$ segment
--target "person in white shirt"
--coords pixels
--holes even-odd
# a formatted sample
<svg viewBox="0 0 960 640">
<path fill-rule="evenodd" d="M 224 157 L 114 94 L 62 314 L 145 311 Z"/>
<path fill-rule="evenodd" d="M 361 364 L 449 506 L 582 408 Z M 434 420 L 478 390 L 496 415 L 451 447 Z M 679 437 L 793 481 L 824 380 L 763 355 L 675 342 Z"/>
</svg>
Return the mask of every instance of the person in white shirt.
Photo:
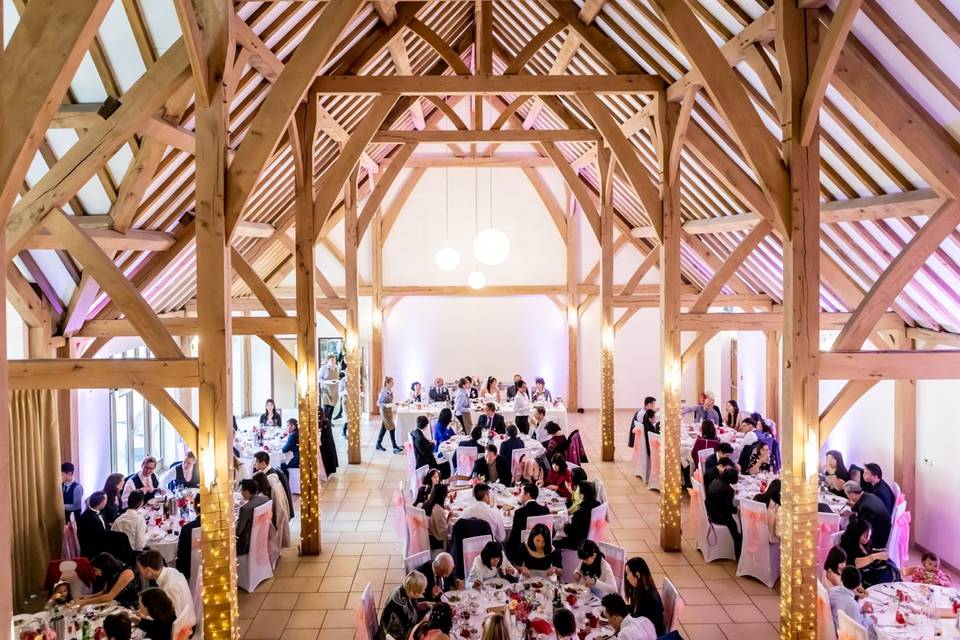
<svg viewBox="0 0 960 640">
<path fill-rule="evenodd" d="M 596 596 L 601 597 L 611 593 L 618 593 L 617 582 L 610 565 L 606 560 L 602 552 L 594 541 L 587 539 L 582 542 L 578 550 L 578 557 L 582 563 L 574 573 L 575 582 L 589 587 Z"/>
<path fill-rule="evenodd" d="M 177 624 L 186 627 L 194 627 L 197 623 L 196 615 L 193 604 L 193 600 L 187 580 L 176 568 L 166 567 L 162 556 L 157 550 L 148 550 L 138 557 L 137 562 L 142 577 L 156 582 L 157 586 L 165 592 L 172 602 L 177 616 Z"/>
<path fill-rule="evenodd" d="M 494 579 L 513 581 L 517 580 L 518 572 L 505 557 L 500 543 L 491 540 L 484 547 L 479 555 L 475 557 L 466 579 L 466 586 L 475 589 L 480 589 L 484 582 Z"/>
<path fill-rule="evenodd" d="M 141 469 L 138 473 L 131 475 L 126 478 L 121 498 L 121 505 L 126 508 L 128 497 L 131 493 L 136 490 L 143 492 L 145 501 L 152 499 L 156 493 L 162 492 L 159 480 L 155 472 L 157 467 L 157 460 L 152 456 L 148 456 L 143 459 Z"/>
<path fill-rule="evenodd" d="M 125 534 L 129 541 L 131 548 L 135 551 L 140 551 L 144 549 L 146 542 L 147 526 L 141 509 L 144 499 L 144 494 L 140 491 L 132 491 L 127 498 L 128 508 L 112 523 L 111 530 Z"/>
<path fill-rule="evenodd" d="M 529 425 L 531 434 L 538 442 L 545 443 L 551 439 L 552 435 L 548 433 L 545 428 L 548 423 L 546 419 L 546 409 L 541 405 L 537 405 L 532 408 L 530 416 L 530 423 Z"/>
<path fill-rule="evenodd" d="M 516 383 L 517 392 L 513 399 L 514 404 L 515 422 L 520 432 L 526 435 L 530 433 L 529 419 L 531 412 L 531 405 L 528 393 L 527 385 L 522 379 Z"/>
<path fill-rule="evenodd" d="M 480 483 L 473 488 L 474 503 L 465 508 L 461 514 L 461 519 L 470 518 L 477 518 L 486 521 L 489 525 L 496 541 L 501 542 L 505 540 L 506 536 L 504 521 L 500 511 L 494 505 L 494 497 L 488 484 Z"/>
<path fill-rule="evenodd" d="M 604 596 L 601 601 L 607 620 L 616 633 L 614 637 L 620 640 L 656 640 L 657 636 L 653 623 L 645 617 L 633 617 L 629 615 L 629 610 L 622 596 L 614 592 Z"/>
<path fill-rule="evenodd" d="M 829 599 L 834 625 L 838 627 L 838 612 L 842 611 L 858 624 L 866 628 L 871 638 L 876 637 L 873 629 L 874 623 L 872 603 L 866 602 L 859 604 L 857 591 L 862 586 L 860 572 L 856 567 L 851 564 L 844 567 L 841 573 L 841 585 L 829 588 Z"/>
</svg>

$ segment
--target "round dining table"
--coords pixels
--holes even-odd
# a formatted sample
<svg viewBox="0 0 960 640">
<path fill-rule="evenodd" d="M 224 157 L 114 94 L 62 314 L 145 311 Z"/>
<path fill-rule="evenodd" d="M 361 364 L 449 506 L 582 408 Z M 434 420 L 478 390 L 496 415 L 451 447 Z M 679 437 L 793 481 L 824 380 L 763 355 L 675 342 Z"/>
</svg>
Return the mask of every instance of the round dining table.
<svg viewBox="0 0 960 640">
<path fill-rule="evenodd" d="M 957 627 L 957 616 L 954 612 L 954 603 L 960 601 L 960 590 L 954 587 L 944 587 L 906 582 L 898 582 L 875 585 L 867 589 L 868 596 L 866 601 L 873 605 L 876 628 L 894 640 L 918 640 L 931 638 L 960 639 L 960 631 Z M 897 621 L 899 610 L 902 622 Z"/>
<path fill-rule="evenodd" d="M 445 403 L 396 403 L 394 407 L 394 422 L 397 431 L 396 435 L 398 442 L 405 441 L 407 437 L 416 427 L 416 421 L 419 416 L 425 416 L 429 419 L 431 435 L 437 417 L 442 409 L 449 406 Z M 545 421 L 553 421 L 561 427 L 562 432 L 567 433 L 567 415 L 565 405 L 559 401 L 540 404 L 545 408 Z M 499 404 L 496 411 L 504 417 L 504 422 L 508 424 L 515 421 L 515 414 L 512 401 L 508 401 Z M 476 425 L 482 412 L 482 404 L 475 400 L 471 405 L 471 417 L 474 425 Z"/>
<path fill-rule="evenodd" d="M 80 640 L 82 636 L 82 627 L 85 620 L 88 624 L 90 640 L 94 638 L 97 630 L 101 628 L 106 617 L 111 614 L 124 612 L 134 613 L 113 601 L 80 607 L 68 605 L 49 610 L 45 610 L 30 614 L 19 614 L 12 617 L 13 633 L 12 640 L 36 637 L 33 633 L 46 628 L 52 629 L 57 634 L 57 640 Z M 146 636 L 142 630 L 135 627 L 131 635 L 132 640 L 141 640 Z"/>
<path fill-rule="evenodd" d="M 505 529 L 509 533 L 512 528 L 514 511 L 520 507 L 519 495 L 520 487 L 505 487 L 497 482 L 490 485 L 494 496 L 494 504 L 502 516 Z M 557 534 L 562 534 L 563 526 L 570 520 L 565 499 L 561 497 L 553 490 L 541 488 L 537 500 L 541 504 L 547 506 L 554 517 L 553 531 Z M 449 528 L 451 532 L 453 525 L 467 507 L 476 503 L 471 491 L 467 490 L 451 492 L 452 499 L 450 503 Z"/>
<path fill-rule="evenodd" d="M 513 584 L 501 579 L 486 580 L 480 588 L 445 592 L 440 599 L 451 605 L 454 613 L 454 625 L 451 637 L 455 639 L 480 640 L 484 619 L 492 612 L 502 612 L 505 616 L 511 638 L 522 638 L 527 624 L 519 619 L 526 614 L 531 626 L 533 637 L 545 640 L 553 640 L 557 637 L 552 626 L 554 593 L 559 590 L 562 606 L 573 612 L 577 625 L 579 640 L 597 640 L 614 637 L 614 630 L 607 622 L 599 599 L 585 586 L 574 584 L 559 584 L 555 578 L 529 578 Z"/>
</svg>

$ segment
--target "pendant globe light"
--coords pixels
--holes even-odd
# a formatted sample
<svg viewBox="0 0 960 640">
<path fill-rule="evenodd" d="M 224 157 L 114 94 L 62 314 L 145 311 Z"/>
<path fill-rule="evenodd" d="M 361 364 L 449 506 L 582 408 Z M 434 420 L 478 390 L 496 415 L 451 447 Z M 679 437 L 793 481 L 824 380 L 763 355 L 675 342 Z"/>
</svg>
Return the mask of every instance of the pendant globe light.
<svg viewBox="0 0 960 640">
<path fill-rule="evenodd" d="M 473 289 L 477 290 L 481 289 L 485 286 L 486 282 L 486 277 L 483 272 L 479 271 L 474 271 L 469 274 L 467 281 L 469 286 Z"/>
<path fill-rule="evenodd" d="M 510 242 L 508 236 L 502 231 L 493 226 L 493 210 L 492 169 L 488 171 L 489 183 L 490 227 L 478 233 L 473 241 L 473 251 L 477 260 L 486 265 L 493 266 L 499 265 L 506 261 L 510 252 Z"/>
<path fill-rule="evenodd" d="M 438 268 L 445 271 L 451 271 L 457 268 L 460 262 L 460 256 L 458 251 L 449 245 L 449 168 L 445 169 L 445 198 L 446 226 L 445 243 L 443 247 L 438 250 L 435 256 L 435 263 Z"/>
</svg>

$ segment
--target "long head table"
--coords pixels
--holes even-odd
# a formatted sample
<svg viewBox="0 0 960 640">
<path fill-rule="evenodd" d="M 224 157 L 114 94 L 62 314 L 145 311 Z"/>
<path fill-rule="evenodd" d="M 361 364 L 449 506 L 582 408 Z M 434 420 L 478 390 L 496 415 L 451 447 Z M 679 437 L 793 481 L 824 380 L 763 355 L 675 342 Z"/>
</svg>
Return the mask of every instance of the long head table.
<svg viewBox="0 0 960 640">
<path fill-rule="evenodd" d="M 416 421 L 419 416 L 426 416 L 430 421 L 430 431 L 432 436 L 432 429 L 437 417 L 442 409 L 449 406 L 444 403 L 405 403 L 394 405 L 394 421 L 397 431 L 397 442 L 405 441 L 407 437 L 416 427 Z M 545 420 L 556 422 L 565 433 L 567 426 L 566 407 L 561 403 L 548 402 L 543 404 L 546 412 Z M 515 422 L 515 414 L 512 402 L 505 402 L 498 405 L 497 411 L 503 416 L 505 423 Z M 471 416 L 475 426 L 482 412 L 483 404 L 475 401 L 471 404 Z"/>
</svg>

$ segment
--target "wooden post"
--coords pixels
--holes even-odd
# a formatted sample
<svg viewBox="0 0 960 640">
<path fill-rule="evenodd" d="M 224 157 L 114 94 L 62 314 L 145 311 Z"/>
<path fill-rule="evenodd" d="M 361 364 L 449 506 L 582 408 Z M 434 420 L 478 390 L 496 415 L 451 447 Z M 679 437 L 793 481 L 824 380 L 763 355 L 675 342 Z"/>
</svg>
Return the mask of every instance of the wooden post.
<svg viewBox="0 0 960 640">
<path fill-rule="evenodd" d="M 914 518 L 918 517 L 917 512 L 918 504 L 915 498 L 917 454 L 917 381 L 896 379 L 894 383 L 894 463 L 893 478 L 900 486 L 914 514 Z M 905 350 L 911 350 L 915 348 L 914 340 L 907 338 L 905 330 L 894 334 L 896 347 Z"/>
<path fill-rule="evenodd" d="M 10 471 L 13 467 L 9 410 L 2 410 L 0 414 L 0 501 L 8 505 L 12 504 Z M 8 386 L 9 368 L 7 349 L 7 306 L 4 302 L 0 307 L 0 336 L 5 336 L 0 342 L 0 403 L 9 408 L 9 390 Z M 12 628 L 13 593 L 12 574 L 10 570 L 0 572 L 0 602 L 4 603 L 0 608 L 0 629 L 8 630 Z M 12 556 L 12 509 L 0 509 L 0 556 L 9 568 Z M 5 225 L 0 224 L 0 297 L 5 301 L 7 284 L 6 271 L 9 268 L 17 269 L 8 262 L 6 251 Z M 0 223 L 8 211 L 0 211 Z"/>
<path fill-rule="evenodd" d="M 380 209 L 377 209 L 371 222 L 372 240 L 371 244 L 372 258 L 372 311 L 371 378 L 374 384 L 378 384 L 383 378 L 383 324 L 384 320 L 382 287 L 383 283 L 383 267 L 382 260 L 383 248 L 382 215 Z M 377 405 L 374 401 L 370 408 L 370 415 L 380 415 Z M 430 384 L 426 381 L 421 381 L 426 387 Z"/>
<path fill-rule="evenodd" d="M 253 365 L 252 352 L 252 336 L 248 335 L 243 337 L 242 349 L 243 357 L 243 382 L 242 386 L 243 398 L 243 416 L 253 415 L 253 393 L 252 370 Z M 250 316 L 250 312 L 245 312 L 245 316 Z"/>
<path fill-rule="evenodd" d="M 569 214 L 566 221 L 566 276 L 567 280 L 566 303 L 566 311 L 568 342 L 568 378 L 567 411 L 577 411 L 579 404 L 578 330 L 579 324 L 579 313 L 578 309 L 579 299 L 577 288 L 579 276 L 579 241 L 578 220 L 576 214 L 576 202 L 571 194 L 570 199 Z"/>
<path fill-rule="evenodd" d="M 766 365 L 765 372 L 765 411 L 766 417 L 778 423 L 779 409 L 779 386 L 780 372 L 779 331 L 766 331 L 765 336 L 765 361 Z"/>
<path fill-rule="evenodd" d="M 344 188 L 345 279 L 346 323 L 345 351 L 347 366 L 347 382 L 346 415 L 348 423 L 348 463 L 353 464 L 361 464 L 361 408 L 360 404 L 361 382 L 358 310 L 359 285 L 357 263 L 358 242 L 357 223 L 357 172 L 355 168 L 351 173 Z M 379 380 L 370 380 L 370 387 L 380 384 Z"/>
<path fill-rule="evenodd" d="M 203 591 L 203 629 L 205 638 L 231 640 L 239 635 L 238 620 L 234 499 L 233 436 L 231 390 L 232 328 L 230 306 L 231 267 L 229 242 L 225 224 L 225 190 L 228 140 L 227 69 L 231 69 L 228 21 L 233 6 L 226 0 L 196 4 L 203 30 L 209 88 L 210 104 L 197 103 L 196 112 L 196 181 L 197 311 L 199 327 L 199 419 L 198 458 L 200 463 L 202 518 L 201 550 Z"/>
<path fill-rule="evenodd" d="M 313 208 L 314 142 L 317 123 L 317 97 L 311 93 L 305 104 L 297 110 L 296 117 L 299 148 L 294 151 L 302 158 L 296 165 L 296 206 L 295 243 L 297 327 L 297 389 L 300 426 L 301 478 L 301 555 L 320 555 L 319 471 L 320 467 L 318 424 L 319 399 L 316 322 L 316 292 L 314 240 L 315 236 Z"/>
<path fill-rule="evenodd" d="M 660 246 L 660 308 L 662 341 L 661 362 L 663 385 L 663 418 L 661 422 L 661 452 L 660 544 L 664 551 L 679 551 L 681 547 L 681 519 L 682 485 L 680 473 L 680 441 L 682 358 L 680 320 L 681 259 L 680 255 L 681 221 L 680 178 L 670 170 L 669 161 L 672 145 L 680 143 L 674 139 L 679 117 L 679 106 L 667 101 L 665 92 L 657 95 L 656 131 L 662 213 L 662 234 Z"/>
<path fill-rule="evenodd" d="M 818 16 L 816 12 L 799 9 L 795 0 L 776 0 L 775 8 L 777 24 L 776 47 L 783 80 L 783 93 L 780 111 L 783 122 L 783 154 L 789 179 L 789 198 L 781 217 L 785 220 L 784 261 L 782 392 L 780 439 L 782 448 L 781 575 L 786 578 L 781 585 L 781 639 L 812 640 L 816 637 L 817 568 L 816 564 L 819 442 L 818 379 L 817 369 L 819 350 L 819 260 L 820 250 L 819 187 L 819 125 L 815 128 L 808 146 L 801 145 L 801 107 L 817 52 Z"/>
<path fill-rule="evenodd" d="M 601 279 L 600 290 L 601 312 L 601 372 L 600 389 L 601 452 L 603 461 L 613 461 L 615 449 L 614 380 L 614 353 L 615 333 L 613 313 L 613 297 L 615 293 L 613 283 L 613 259 L 614 255 L 613 220 L 615 213 L 613 207 L 613 164 L 615 160 L 609 150 L 601 148 L 598 154 L 602 182 L 600 238 L 601 252 Z"/>
</svg>

